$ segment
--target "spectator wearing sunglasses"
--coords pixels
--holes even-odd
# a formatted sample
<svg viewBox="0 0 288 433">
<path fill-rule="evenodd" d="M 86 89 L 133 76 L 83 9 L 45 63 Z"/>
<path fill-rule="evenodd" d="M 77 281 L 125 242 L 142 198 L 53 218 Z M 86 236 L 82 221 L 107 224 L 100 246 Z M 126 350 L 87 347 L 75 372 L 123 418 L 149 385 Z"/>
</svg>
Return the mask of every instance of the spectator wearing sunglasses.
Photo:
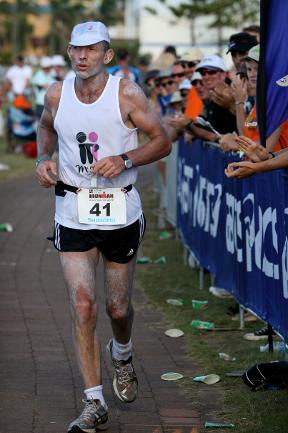
<svg viewBox="0 0 288 433">
<path fill-rule="evenodd" d="M 209 99 L 209 92 L 207 88 L 203 85 L 202 77 L 200 73 L 196 71 L 195 71 L 193 75 L 191 80 L 191 84 L 195 90 L 199 98 L 201 99 L 202 103 Z"/>
<path fill-rule="evenodd" d="M 158 96 L 160 93 L 160 85 L 156 84 L 155 80 L 158 75 L 160 71 L 156 69 L 154 69 L 147 71 L 146 74 L 145 73 L 144 78 L 142 86 L 144 92 L 149 101 L 151 108 L 155 110 L 159 114 L 161 114 L 161 111 L 160 106 L 158 102 Z"/>
<path fill-rule="evenodd" d="M 171 76 L 174 81 L 175 87 L 176 85 L 176 90 L 178 90 L 178 88 L 181 82 L 186 78 L 186 73 L 185 68 L 180 62 L 179 64 L 178 59 L 172 66 L 172 72 Z"/>
<path fill-rule="evenodd" d="M 170 68 L 169 68 L 159 72 L 159 73 L 155 80 L 155 85 L 160 88 L 159 89 L 159 93 L 157 97 L 158 103 L 160 107 L 162 116 L 166 114 L 168 104 L 169 104 L 172 95 L 175 90 L 175 86 L 174 81 L 171 76 L 172 73 Z"/>
<path fill-rule="evenodd" d="M 221 97 L 223 93 L 226 97 L 225 100 L 231 101 L 231 94 L 232 96 L 232 101 L 234 112 L 235 108 L 234 100 L 227 75 L 227 69 L 223 60 L 219 55 L 211 55 L 203 58 L 201 62 L 197 66 L 195 70 L 201 74 L 203 85 L 209 92 L 209 99 L 205 102 L 204 107 L 207 119 L 218 132 L 222 134 L 237 131 L 236 118 L 235 114 L 232 112 L 232 108 L 223 105 Z"/>
<path fill-rule="evenodd" d="M 191 80 L 193 74 L 197 65 L 201 60 L 203 58 L 203 54 L 200 49 L 196 48 L 197 47 L 193 47 L 188 50 L 182 55 L 177 63 L 180 63 L 185 70 L 185 74 L 187 79 Z"/>
<path fill-rule="evenodd" d="M 192 88 L 192 85 L 189 79 L 185 78 L 180 84 L 178 89 L 183 100 L 183 107 L 186 108 L 188 97 L 189 93 Z"/>
</svg>

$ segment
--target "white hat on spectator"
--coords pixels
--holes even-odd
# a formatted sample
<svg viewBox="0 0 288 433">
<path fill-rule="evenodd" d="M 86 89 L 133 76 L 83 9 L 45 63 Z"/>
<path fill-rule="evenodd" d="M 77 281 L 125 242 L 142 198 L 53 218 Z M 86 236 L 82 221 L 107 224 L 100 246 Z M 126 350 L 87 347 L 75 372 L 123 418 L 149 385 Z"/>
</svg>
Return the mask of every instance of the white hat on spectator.
<svg viewBox="0 0 288 433">
<path fill-rule="evenodd" d="M 260 56 L 260 46 L 259 44 L 257 45 L 252 47 L 248 52 L 247 56 L 244 57 L 243 60 L 250 61 L 252 60 L 256 62 L 259 62 Z"/>
<path fill-rule="evenodd" d="M 171 104 L 181 102 L 183 101 L 183 99 L 179 91 L 175 91 L 172 95 L 171 100 L 170 98 L 169 104 Z"/>
<path fill-rule="evenodd" d="M 186 79 L 184 79 L 180 84 L 178 88 L 180 90 L 190 90 L 192 88 L 192 84 L 191 84 L 190 80 Z"/>
<path fill-rule="evenodd" d="M 202 79 L 202 75 L 199 73 L 201 72 L 195 71 L 192 76 L 191 80 L 191 84 L 194 85 L 194 82 L 197 81 L 201 81 Z"/>
<path fill-rule="evenodd" d="M 52 56 L 52 62 L 53 66 L 63 66 L 63 68 L 66 64 L 66 63 L 63 56 L 61 55 L 56 55 Z"/>
<path fill-rule="evenodd" d="M 184 52 L 183 54 L 178 61 L 183 62 L 195 62 L 199 61 L 203 58 L 203 54 L 201 50 L 199 48 L 195 47 L 191 47 L 191 48 Z"/>
<path fill-rule="evenodd" d="M 156 75 L 156 80 L 164 78 L 167 78 L 171 76 L 172 75 L 172 71 L 171 68 L 168 68 L 160 70 L 157 76 Z"/>
<path fill-rule="evenodd" d="M 203 58 L 200 63 L 197 64 L 196 69 L 198 71 L 202 69 L 219 70 L 223 71 L 227 71 L 227 68 L 223 60 L 220 56 L 216 55 L 211 55 Z"/>
<path fill-rule="evenodd" d="M 46 56 L 45 56 L 41 58 L 40 63 L 40 67 L 43 68 L 48 68 L 52 67 L 52 59 L 50 57 Z"/>
</svg>

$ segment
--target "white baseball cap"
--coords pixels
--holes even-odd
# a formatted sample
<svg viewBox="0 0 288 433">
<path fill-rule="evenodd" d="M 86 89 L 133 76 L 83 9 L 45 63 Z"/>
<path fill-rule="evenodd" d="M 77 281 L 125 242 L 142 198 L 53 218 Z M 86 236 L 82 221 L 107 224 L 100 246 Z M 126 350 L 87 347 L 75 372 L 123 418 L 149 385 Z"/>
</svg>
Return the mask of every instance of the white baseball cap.
<svg viewBox="0 0 288 433">
<path fill-rule="evenodd" d="M 48 68 L 52 67 L 52 59 L 50 57 L 46 56 L 45 56 L 41 58 L 40 63 L 40 67 L 43 68 Z"/>
<path fill-rule="evenodd" d="M 110 43 L 110 39 L 107 27 L 100 21 L 94 22 L 87 22 L 76 25 L 73 29 L 71 35 L 71 40 L 69 43 L 70 45 L 79 46 L 86 46 L 94 44 L 103 41 Z"/>
<path fill-rule="evenodd" d="M 260 46 L 259 44 L 257 45 L 252 47 L 248 52 L 247 56 L 244 57 L 243 60 L 250 61 L 252 60 L 258 63 L 259 63 L 260 55 Z"/>
<path fill-rule="evenodd" d="M 227 71 L 226 65 L 221 57 L 217 55 L 211 55 L 203 58 L 200 63 L 197 64 L 196 69 L 198 71 L 202 69 L 219 70 L 223 71 Z"/>
<path fill-rule="evenodd" d="M 184 79 L 180 84 L 178 88 L 178 90 L 190 90 L 192 88 L 192 84 L 191 84 L 190 80 L 186 79 Z"/>
<path fill-rule="evenodd" d="M 63 56 L 61 55 L 53 55 L 52 58 L 52 62 L 53 66 L 65 66 L 66 64 L 66 63 Z"/>
<path fill-rule="evenodd" d="M 197 71 L 195 71 L 192 76 L 191 80 L 192 86 L 195 82 L 196 81 L 201 81 L 202 79 L 202 75 Z"/>
</svg>

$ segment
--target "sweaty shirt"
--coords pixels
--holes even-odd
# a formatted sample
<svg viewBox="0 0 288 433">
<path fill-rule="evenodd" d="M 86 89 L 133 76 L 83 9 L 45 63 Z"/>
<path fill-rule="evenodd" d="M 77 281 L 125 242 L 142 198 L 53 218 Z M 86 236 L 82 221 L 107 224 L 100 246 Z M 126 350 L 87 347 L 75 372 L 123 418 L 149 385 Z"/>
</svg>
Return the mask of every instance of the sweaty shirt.
<svg viewBox="0 0 288 433">
<path fill-rule="evenodd" d="M 97 161 L 105 157 L 123 154 L 137 147 L 137 129 L 128 128 L 124 123 L 121 115 L 119 101 L 119 88 L 120 78 L 109 75 L 106 85 L 101 95 L 95 102 L 88 104 L 81 102 L 77 97 L 74 85 L 75 78 L 64 80 L 58 110 L 54 122 L 54 127 L 58 135 L 59 153 L 59 177 L 65 184 L 83 188 L 91 188 L 91 166 Z M 93 229 L 109 230 L 122 227 L 125 225 L 113 225 L 105 226 L 93 224 L 82 224 L 78 222 L 77 195 L 68 191 L 64 197 L 56 196 L 56 206 L 55 221 L 66 227 L 86 230 Z M 109 179 L 100 176 L 96 176 L 96 187 L 122 187 L 135 184 L 137 177 L 137 168 L 133 167 L 122 172 L 116 177 Z M 125 194 L 126 202 L 127 220 L 125 226 L 131 224 L 139 218 L 142 212 L 140 197 L 134 186 L 131 191 Z"/>
</svg>

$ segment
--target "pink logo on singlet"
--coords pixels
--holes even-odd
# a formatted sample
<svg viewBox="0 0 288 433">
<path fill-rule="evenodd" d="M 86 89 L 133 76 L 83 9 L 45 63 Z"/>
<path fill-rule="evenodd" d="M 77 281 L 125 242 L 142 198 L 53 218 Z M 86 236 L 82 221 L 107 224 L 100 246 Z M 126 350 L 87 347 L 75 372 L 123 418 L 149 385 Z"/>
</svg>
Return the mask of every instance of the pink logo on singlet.
<svg viewBox="0 0 288 433">
<path fill-rule="evenodd" d="M 78 143 L 81 162 L 82 164 L 86 164 L 87 160 L 91 165 L 93 162 L 93 160 L 98 161 L 98 154 L 99 146 L 97 143 L 98 138 L 98 134 L 94 131 L 92 131 L 88 133 L 88 138 L 87 136 L 84 132 L 80 132 L 76 134 L 76 139 Z"/>
</svg>

